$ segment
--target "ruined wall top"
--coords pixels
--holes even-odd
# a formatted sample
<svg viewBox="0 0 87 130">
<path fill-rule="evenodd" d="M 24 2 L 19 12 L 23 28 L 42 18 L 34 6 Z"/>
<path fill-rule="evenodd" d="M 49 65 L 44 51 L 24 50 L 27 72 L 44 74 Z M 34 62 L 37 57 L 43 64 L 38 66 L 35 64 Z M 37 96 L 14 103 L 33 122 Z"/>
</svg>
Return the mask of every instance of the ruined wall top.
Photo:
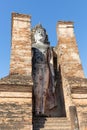
<svg viewBox="0 0 87 130">
<path fill-rule="evenodd" d="M 57 33 L 58 37 L 67 37 L 65 38 L 70 37 L 74 37 L 74 32 L 73 27 L 74 29 L 74 23 L 70 21 L 65 22 L 67 21 L 59 21 L 57 24 Z"/>
</svg>

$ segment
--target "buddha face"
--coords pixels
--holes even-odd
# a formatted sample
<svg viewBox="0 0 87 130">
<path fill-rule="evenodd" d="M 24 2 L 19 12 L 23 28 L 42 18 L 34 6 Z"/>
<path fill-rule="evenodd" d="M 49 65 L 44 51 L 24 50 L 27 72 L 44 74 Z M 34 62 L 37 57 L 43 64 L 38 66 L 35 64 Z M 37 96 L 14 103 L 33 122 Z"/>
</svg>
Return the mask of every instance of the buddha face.
<svg viewBox="0 0 87 130">
<path fill-rule="evenodd" d="M 44 29 L 38 28 L 35 33 L 34 36 L 36 44 L 37 43 L 44 43 L 46 36 L 46 31 L 45 33 Z"/>
</svg>

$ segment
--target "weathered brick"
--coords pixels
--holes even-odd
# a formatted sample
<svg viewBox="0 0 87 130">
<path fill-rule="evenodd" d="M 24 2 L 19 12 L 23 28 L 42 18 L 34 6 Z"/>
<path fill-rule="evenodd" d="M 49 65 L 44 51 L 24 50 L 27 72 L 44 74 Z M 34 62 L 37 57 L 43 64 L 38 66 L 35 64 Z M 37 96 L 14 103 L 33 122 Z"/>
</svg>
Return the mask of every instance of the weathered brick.
<svg viewBox="0 0 87 130">
<path fill-rule="evenodd" d="M 71 77 L 69 76 L 73 77 L 71 76 L 80 77 L 84 77 L 84 73 L 82 67 L 80 58 L 78 48 L 76 42 L 75 34 L 74 33 L 74 29 L 73 29 L 74 27 L 73 22 L 66 22 L 60 21 L 59 23 L 58 21 L 57 27 L 58 43 L 57 49 L 59 50 L 57 51 L 58 57 L 58 63 L 61 68 L 61 69 L 64 74 L 65 75 Z"/>
<path fill-rule="evenodd" d="M 10 74 L 16 74 L 27 75 L 31 75 L 32 68 L 31 65 L 31 61 L 32 63 L 31 58 L 31 32 L 30 28 L 31 24 L 30 21 L 31 17 L 28 15 L 17 14 L 13 13 L 12 16 L 12 44 L 11 57 L 10 70 Z"/>
</svg>

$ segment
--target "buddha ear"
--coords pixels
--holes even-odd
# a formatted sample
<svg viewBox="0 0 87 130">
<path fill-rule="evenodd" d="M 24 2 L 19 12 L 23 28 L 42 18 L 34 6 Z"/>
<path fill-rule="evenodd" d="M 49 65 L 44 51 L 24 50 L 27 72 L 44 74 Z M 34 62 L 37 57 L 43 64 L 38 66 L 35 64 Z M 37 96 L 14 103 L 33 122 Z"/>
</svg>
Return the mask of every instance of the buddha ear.
<svg viewBox="0 0 87 130">
<path fill-rule="evenodd" d="M 35 42 L 37 42 L 37 32 L 36 34 L 35 32 L 34 37 Z"/>
</svg>

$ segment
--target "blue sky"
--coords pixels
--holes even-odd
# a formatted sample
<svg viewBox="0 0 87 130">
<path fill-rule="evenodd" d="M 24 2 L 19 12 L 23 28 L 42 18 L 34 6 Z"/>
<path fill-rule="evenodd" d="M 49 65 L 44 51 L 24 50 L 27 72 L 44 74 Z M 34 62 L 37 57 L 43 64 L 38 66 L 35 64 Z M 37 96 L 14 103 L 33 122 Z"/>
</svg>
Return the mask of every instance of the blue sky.
<svg viewBox="0 0 87 130">
<path fill-rule="evenodd" d="M 1 78 L 9 74 L 10 60 L 11 39 L 11 13 L 13 12 L 27 14 L 31 15 L 32 19 L 31 18 L 31 23 L 32 27 L 39 23 L 40 23 L 46 28 L 49 38 L 49 40 L 52 46 L 55 46 L 57 43 L 56 30 L 56 26 L 57 22 L 61 20 L 68 21 L 73 21 L 74 23 L 74 29 L 78 46 L 83 68 L 85 73 L 86 78 L 87 76 L 87 35 L 87 0 L 1 0 L 0 3 L 0 62 L 0 78 Z"/>
</svg>

